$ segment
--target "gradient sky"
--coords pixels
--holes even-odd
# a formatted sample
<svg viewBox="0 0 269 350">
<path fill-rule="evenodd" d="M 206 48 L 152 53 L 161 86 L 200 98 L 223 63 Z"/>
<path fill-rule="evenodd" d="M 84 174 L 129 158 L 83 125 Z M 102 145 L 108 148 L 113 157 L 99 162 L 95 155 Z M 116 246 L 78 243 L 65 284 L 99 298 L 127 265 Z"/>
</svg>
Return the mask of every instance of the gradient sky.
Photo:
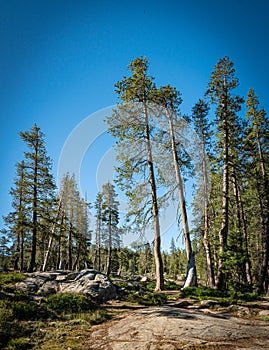
<svg viewBox="0 0 269 350">
<path fill-rule="evenodd" d="M 102 109 L 115 104 L 117 100 L 114 90 L 114 83 L 128 73 L 126 67 L 134 57 L 146 56 L 150 63 L 150 74 L 154 76 L 158 85 L 170 84 L 177 87 L 182 93 L 183 101 L 182 110 L 188 113 L 199 98 L 203 97 L 209 77 L 218 59 L 226 55 L 235 63 L 236 74 L 240 82 L 239 94 L 246 96 L 249 88 L 253 87 L 260 100 L 262 106 L 269 112 L 268 88 L 269 76 L 268 64 L 269 60 L 269 4 L 267 0 L 246 1 L 240 0 L 213 1 L 185 0 L 147 1 L 109 0 L 74 1 L 66 0 L 0 0 L 0 104 L 1 118 L 0 141 L 1 156 L 0 161 L 1 173 L 0 190 L 1 200 L 0 215 L 7 215 L 11 209 L 9 192 L 15 176 L 15 164 L 23 159 L 24 145 L 19 136 L 19 132 L 29 130 L 35 122 L 46 135 L 46 148 L 53 161 L 53 171 L 56 179 L 61 151 L 69 135 L 73 133 L 79 123 L 92 114 L 92 122 L 87 126 L 94 136 L 100 135 L 94 122 L 95 113 Z M 89 201 L 94 202 L 97 187 L 110 176 L 105 170 L 101 171 L 104 160 L 110 158 L 111 139 L 106 135 L 102 135 L 94 142 L 89 141 L 89 147 L 83 159 L 79 181 L 82 193 L 86 193 Z M 87 137 L 87 131 L 83 137 Z"/>
</svg>

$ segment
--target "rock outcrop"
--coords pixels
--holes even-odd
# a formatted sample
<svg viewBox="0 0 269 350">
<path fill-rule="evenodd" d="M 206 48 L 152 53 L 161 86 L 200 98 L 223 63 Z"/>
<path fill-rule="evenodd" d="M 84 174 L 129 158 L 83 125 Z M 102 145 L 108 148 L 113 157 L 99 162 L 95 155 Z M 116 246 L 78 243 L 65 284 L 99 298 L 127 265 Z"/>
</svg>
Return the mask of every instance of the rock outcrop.
<svg viewBox="0 0 269 350">
<path fill-rule="evenodd" d="M 189 349 L 217 349 L 230 350 L 234 349 L 247 350 L 269 349 L 269 323 L 263 321 L 239 318 L 226 313 L 210 311 L 209 308 L 206 313 L 199 309 L 193 309 L 189 310 L 167 305 L 138 309 L 131 312 L 125 317 L 120 318 L 95 327 L 90 337 L 84 345 L 84 349 L 113 350 L 122 350 L 126 349 L 139 350 L 149 349 L 150 350 L 160 349 L 164 350 Z"/>
<path fill-rule="evenodd" d="M 74 293 L 87 295 L 97 301 L 105 301 L 113 299 L 117 297 L 116 288 L 110 280 L 107 275 L 92 269 L 87 269 L 77 272 L 67 272 L 63 271 L 43 272 L 27 273 L 27 277 L 24 281 L 16 283 L 16 288 L 22 290 L 32 293 L 41 294 L 50 294 L 59 292 L 64 293 Z"/>
</svg>

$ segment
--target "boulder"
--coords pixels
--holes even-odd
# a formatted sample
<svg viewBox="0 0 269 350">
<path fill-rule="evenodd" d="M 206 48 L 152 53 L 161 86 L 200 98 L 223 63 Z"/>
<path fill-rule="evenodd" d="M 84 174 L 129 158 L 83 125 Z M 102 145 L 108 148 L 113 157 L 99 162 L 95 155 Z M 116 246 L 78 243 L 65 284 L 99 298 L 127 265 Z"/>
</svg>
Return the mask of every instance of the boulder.
<svg viewBox="0 0 269 350">
<path fill-rule="evenodd" d="M 269 310 L 263 310 L 259 312 L 259 316 L 266 317 L 268 317 L 269 319 Z"/>
<path fill-rule="evenodd" d="M 218 303 L 218 302 L 214 300 L 202 300 L 200 303 L 199 309 L 200 308 L 208 308 L 213 307 L 219 304 Z"/>
<path fill-rule="evenodd" d="M 88 295 L 97 300 L 102 301 L 113 299 L 117 296 L 116 292 L 116 288 L 110 280 L 107 275 L 95 270 L 83 270 L 77 275 L 73 281 L 68 280 L 68 275 L 66 280 L 62 281 L 60 284 L 60 288 L 61 292 L 69 292 Z"/>
<path fill-rule="evenodd" d="M 32 293 L 43 294 L 48 294 L 60 292 L 65 293 L 74 293 L 87 295 L 98 301 L 106 301 L 117 297 L 116 288 L 110 280 L 108 276 L 96 270 L 91 269 L 87 269 L 77 272 L 71 272 L 67 273 L 63 271 L 51 272 L 47 273 L 41 272 L 40 273 L 36 272 L 31 274 L 27 274 L 27 277 L 24 281 L 16 283 L 16 288 L 22 290 Z"/>
</svg>

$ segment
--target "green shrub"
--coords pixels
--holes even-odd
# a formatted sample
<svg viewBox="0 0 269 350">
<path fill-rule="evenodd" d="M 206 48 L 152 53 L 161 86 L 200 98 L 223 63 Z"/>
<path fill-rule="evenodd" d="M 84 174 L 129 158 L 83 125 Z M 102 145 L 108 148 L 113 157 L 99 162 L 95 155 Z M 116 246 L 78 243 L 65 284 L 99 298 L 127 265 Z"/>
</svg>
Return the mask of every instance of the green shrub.
<svg viewBox="0 0 269 350">
<path fill-rule="evenodd" d="M 200 299 L 211 298 L 217 298 L 226 297 L 228 293 L 217 290 L 208 288 L 192 287 L 187 287 L 180 291 L 180 297 L 187 297 Z"/>
<path fill-rule="evenodd" d="M 164 287 L 165 290 L 179 290 L 181 289 L 181 285 L 180 287 L 176 282 L 172 281 L 166 281 Z"/>
<path fill-rule="evenodd" d="M 236 303 L 242 301 L 253 301 L 259 299 L 259 296 L 254 292 L 250 292 L 243 290 L 241 291 L 243 292 L 236 291 L 233 289 L 228 290 L 230 291 L 221 291 L 213 289 L 207 288 L 191 287 L 187 287 L 180 291 L 180 297 L 186 297 L 195 298 L 200 300 L 207 299 L 213 299 L 218 300 L 221 302 L 229 304 L 230 303 Z"/>
<path fill-rule="evenodd" d="M 149 306 L 154 305 L 159 305 L 163 304 L 167 302 L 167 297 L 165 294 L 148 292 L 148 293 L 143 294 L 139 293 L 130 294 L 127 299 L 129 302 L 136 303 L 143 305 Z"/>
<path fill-rule="evenodd" d="M 3 301 L 1 302 L 0 303 L 0 308 L 6 309 L 12 311 L 13 318 L 19 320 L 34 320 L 38 318 L 39 318 L 40 313 L 41 309 L 40 307 L 36 302 L 32 301 Z"/>
<path fill-rule="evenodd" d="M 4 285 L 18 282 L 23 281 L 26 277 L 23 273 L 15 272 L 11 272 L 5 273 L 7 272 L 1 272 L 0 275 L 0 286 Z"/>
<path fill-rule="evenodd" d="M 145 282 L 145 287 L 147 291 L 153 292 L 154 291 L 156 286 L 156 282 L 147 282 L 146 284 Z"/>
<path fill-rule="evenodd" d="M 31 342 L 29 338 L 20 338 L 16 339 L 11 339 L 8 344 L 7 349 L 10 350 L 27 350 L 33 348 L 33 344 Z"/>
<path fill-rule="evenodd" d="M 88 298 L 86 296 L 69 293 L 64 293 L 62 294 L 58 294 L 52 295 L 47 298 L 47 306 L 48 310 L 56 312 L 57 314 L 74 313 L 79 313 L 85 311 L 93 310 L 96 308 L 94 303 Z"/>
<path fill-rule="evenodd" d="M 2 302 L 1 301 L 0 308 L 0 349 L 4 348 L 8 344 L 11 339 L 14 339 L 23 335 L 26 331 L 16 318 L 14 313 L 12 309 L 8 307 L 6 303 Z"/>
</svg>

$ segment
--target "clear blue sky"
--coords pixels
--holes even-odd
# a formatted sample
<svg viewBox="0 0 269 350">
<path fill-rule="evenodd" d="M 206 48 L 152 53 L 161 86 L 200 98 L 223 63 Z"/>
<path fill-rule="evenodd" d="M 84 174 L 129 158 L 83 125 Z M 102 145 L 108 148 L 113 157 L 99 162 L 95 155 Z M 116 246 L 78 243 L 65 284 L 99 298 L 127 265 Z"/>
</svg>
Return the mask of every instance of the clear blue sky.
<svg viewBox="0 0 269 350">
<path fill-rule="evenodd" d="M 1 117 L 0 142 L 1 155 L 0 159 L 1 173 L 0 190 L 1 200 L 0 215 L 6 215 L 11 209 L 9 191 L 15 175 L 15 163 L 22 160 L 25 148 L 19 136 L 19 131 L 29 130 L 34 123 L 38 124 L 46 136 L 46 145 L 48 153 L 54 161 L 54 173 L 56 178 L 60 153 L 67 138 L 81 121 L 89 115 L 117 102 L 114 90 L 114 83 L 127 73 L 126 67 L 134 57 L 146 56 L 150 62 L 150 72 L 155 78 L 158 85 L 171 84 L 181 90 L 183 97 L 183 112 L 189 112 L 196 101 L 203 96 L 210 74 L 218 60 L 227 54 L 235 64 L 236 74 L 240 81 L 240 88 L 238 92 L 245 96 L 252 86 L 260 98 L 261 105 L 269 112 L 268 90 L 269 74 L 268 64 L 269 60 L 269 2 L 265 0 L 248 1 L 238 0 L 215 1 L 181 0 L 152 1 L 104 0 L 79 1 L 61 0 L 0 0 L 0 104 Z M 82 192 L 87 192 L 88 200 L 93 202 L 95 198 L 97 166 L 107 149 L 103 147 L 111 142 L 103 135 L 91 148 L 84 157 L 81 173 L 81 181 Z"/>
</svg>

